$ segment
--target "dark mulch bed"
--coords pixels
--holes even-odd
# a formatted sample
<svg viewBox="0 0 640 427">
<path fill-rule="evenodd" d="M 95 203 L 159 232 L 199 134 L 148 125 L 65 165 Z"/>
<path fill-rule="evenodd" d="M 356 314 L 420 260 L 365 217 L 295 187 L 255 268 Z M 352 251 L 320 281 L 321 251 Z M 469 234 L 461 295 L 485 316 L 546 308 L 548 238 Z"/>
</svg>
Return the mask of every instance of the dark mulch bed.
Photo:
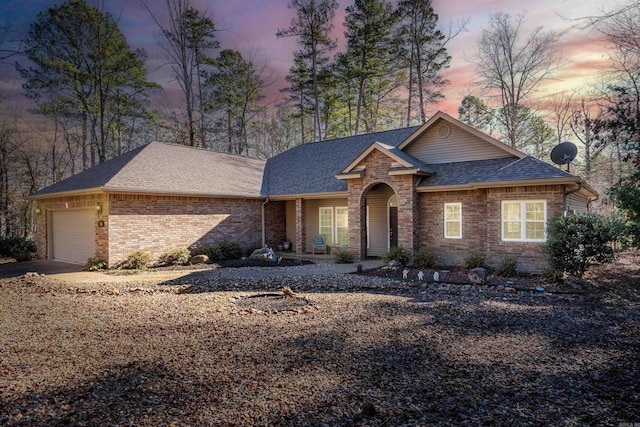
<svg viewBox="0 0 640 427">
<path fill-rule="evenodd" d="M 257 267 L 289 267 L 296 266 L 313 264 L 313 262 L 308 260 L 288 258 L 283 258 L 276 262 L 264 260 L 244 258 L 242 259 L 222 261 L 217 263 L 218 266 L 225 268 Z"/>
<path fill-rule="evenodd" d="M 149 271 L 176 270 L 195 270 L 206 269 L 229 268 L 256 267 L 289 267 L 312 264 L 312 261 L 292 258 L 283 258 L 278 262 L 246 258 L 222 261 L 213 263 L 199 264 L 161 266 L 150 268 Z"/>
<path fill-rule="evenodd" d="M 423 269 L 411 267 L 407 267 L 407 279 L 403 279 L 403 272 L 404 268 L 390 268 L 385 266 L 366 270 L 359 274 L 370 276 L 390 278 L 409 281 L 420 282 L 418 278 L 421 270 L 424 274 L 423 283 L 430 283 L 435 282 L 433 273 L 438 272 L 440 283 L 457 284 L 470 284 L 467 270 L 456 266 L 444 267 L 440 267 L 436 269 Z M 520 274 L 514 277 L 501 277 L 490 274 L 486 284 L 490 286 L 508 286 L 516 288 L 520 290 L 528 290 L 535 291 L 542 287 L 546 291 L 565 293 L 581 293 L 590 290 L 583 287 L 572 287 L 562 283 L 549 283 L 544 281 L 541 275 L 535 274 Z"/>
</svg>

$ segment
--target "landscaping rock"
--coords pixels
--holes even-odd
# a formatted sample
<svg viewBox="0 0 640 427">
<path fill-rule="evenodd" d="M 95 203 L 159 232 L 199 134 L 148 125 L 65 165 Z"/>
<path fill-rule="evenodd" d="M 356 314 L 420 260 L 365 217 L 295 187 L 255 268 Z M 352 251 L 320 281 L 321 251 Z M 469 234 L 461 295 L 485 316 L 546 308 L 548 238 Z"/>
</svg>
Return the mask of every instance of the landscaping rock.
<svg viewBox="0 0 640 427">
<path fill-rule="evenodd" d="M 193 265 L 197 264 L 201 264 L 206 263 L 209 261 L 209 257 L 207 255 L 201 254 L 203 255 L 197 255 L 190 258 L 189 263 Z"/>
<path fill-rule="evenodd" d="M 476 267 L 478 268 L 471 269 L 469 272 L 468 276 L 471 283 L 478 284 L 485 284 L 487 281 L 488 274 L 486 269 L 481 267 Z"/>
<path fill-rule="evenodd" d="M 253 251 L 251 255 L 248 257 L 251 259 L 266 260 L 271 261 L 276 261 L 277 259 L 272 249 L 270 248 L 261 248 Z"/>
<path fill-rule="evenodd" d="M 401 262 L 397 260 L 393 260 L 389 262 L 388 267 L 391 269 L 398 269 L 402 267 L 403 266 Z"/>
</svg>

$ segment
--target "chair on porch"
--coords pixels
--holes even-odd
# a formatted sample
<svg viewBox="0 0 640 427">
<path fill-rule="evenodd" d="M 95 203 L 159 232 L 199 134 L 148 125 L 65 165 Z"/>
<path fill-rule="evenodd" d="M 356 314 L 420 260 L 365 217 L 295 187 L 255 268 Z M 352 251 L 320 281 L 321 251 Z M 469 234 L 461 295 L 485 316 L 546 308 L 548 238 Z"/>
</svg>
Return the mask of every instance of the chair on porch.
<svg viewBox="0 0 640 427">
<path fill-rule="evenodd" d="M 324 235 L 318 235 L 314 237 L 313 242 L 312 254 L 316 254 L 316 250 L 325 252 L 323 253 L 327 255 L 327 250 L 326 241 Z"/>
</svg>

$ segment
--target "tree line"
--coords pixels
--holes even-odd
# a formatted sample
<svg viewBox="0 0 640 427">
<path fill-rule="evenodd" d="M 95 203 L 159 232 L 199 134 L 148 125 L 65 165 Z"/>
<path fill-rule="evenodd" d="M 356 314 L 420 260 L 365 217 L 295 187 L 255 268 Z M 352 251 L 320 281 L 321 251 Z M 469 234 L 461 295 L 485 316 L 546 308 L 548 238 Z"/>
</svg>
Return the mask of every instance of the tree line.
<svg viewBox="0 0 640 427">
<path fill-rule="evenodd" d="M 295 38 L 297 46 L 278 105 L 265 105 L 265 90 L 274 83 L 267 64 L 256 62 L 257 55 L 226 48 L 218 40 L 219 29 L 213 17 L 194 6 L 190 0 L 166 0 L 163 17 L 144 0 L 140 1 L 156 26 L 164 62 L 179 87 L 182 99 L 179 108 L 159 108 L 163 88 L 148 79 L 145 50 L 131 48 L 112 14 L 83 0 L 69 0 L 38 14 L 19 44 L 11 43 L 12 29 L 9 22 L 0 27 L 0 61 L 13 60 L 23 80 L 23 94 L 33 102 L 32 113 L 47 120 L 43 129 L 26 129 L 17 116 L 4 111 L 0 124 L 0 235 L 30 235 L 33 231 L 33 214 L 23 196 L 155 139 L 252 157 L 269 157 L 298 144 L 424 123 L 434 112 L 448 82 L 445 73 L 451 62 L 449 43 L 466 30 L 466 19 L 443 26 L 430 0 L 355 0 L 347 7 L 344 23 L 336 23 L 337 0 L 289 0 L 293 17 L 288 27 L 273 30 L 278 38 Z M 638 192 L 640 73 L 639 23 L 640 5 L 629 2 L 606 14 L 584 18 L 577 23 L 586 31 L 598 31 L 608 40 L 610 64 L 599 87 L 585 87 L 584 93 L 563 93 L 540 97 L 540 84 L 552 77 L 562 63 L 559 47 L 562 35 L 539 27 L 525 34 L 526 15 L 493 14 L 482 32 L 473 60 L 477 76 L 458 108 L 458 118 L 533 156 L 546 160 L 553 145 L 570 139 L 582 148 L 573 168 L 606 192 L 611 187 L 618 200 L 632 199 Z M 332 35 L 337 24 L 343 25 L 345 41 L 341 50 Z"/>
</svg>

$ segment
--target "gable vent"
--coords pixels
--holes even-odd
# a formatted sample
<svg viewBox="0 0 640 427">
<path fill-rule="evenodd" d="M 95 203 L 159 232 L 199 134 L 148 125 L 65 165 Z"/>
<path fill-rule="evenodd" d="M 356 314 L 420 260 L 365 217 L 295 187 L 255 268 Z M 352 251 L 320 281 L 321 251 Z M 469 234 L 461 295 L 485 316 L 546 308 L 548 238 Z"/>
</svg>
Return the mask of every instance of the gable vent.
<svg viewBox="0 0 640 427">
<path fill-rule="evenodd" d="M 446 138 L 450 135 L 451 131 L 450 127 L 447 125 L 442 125 L 438 127 L 437 132 L 438 136 L 442 138 Z"/>
</svg>

